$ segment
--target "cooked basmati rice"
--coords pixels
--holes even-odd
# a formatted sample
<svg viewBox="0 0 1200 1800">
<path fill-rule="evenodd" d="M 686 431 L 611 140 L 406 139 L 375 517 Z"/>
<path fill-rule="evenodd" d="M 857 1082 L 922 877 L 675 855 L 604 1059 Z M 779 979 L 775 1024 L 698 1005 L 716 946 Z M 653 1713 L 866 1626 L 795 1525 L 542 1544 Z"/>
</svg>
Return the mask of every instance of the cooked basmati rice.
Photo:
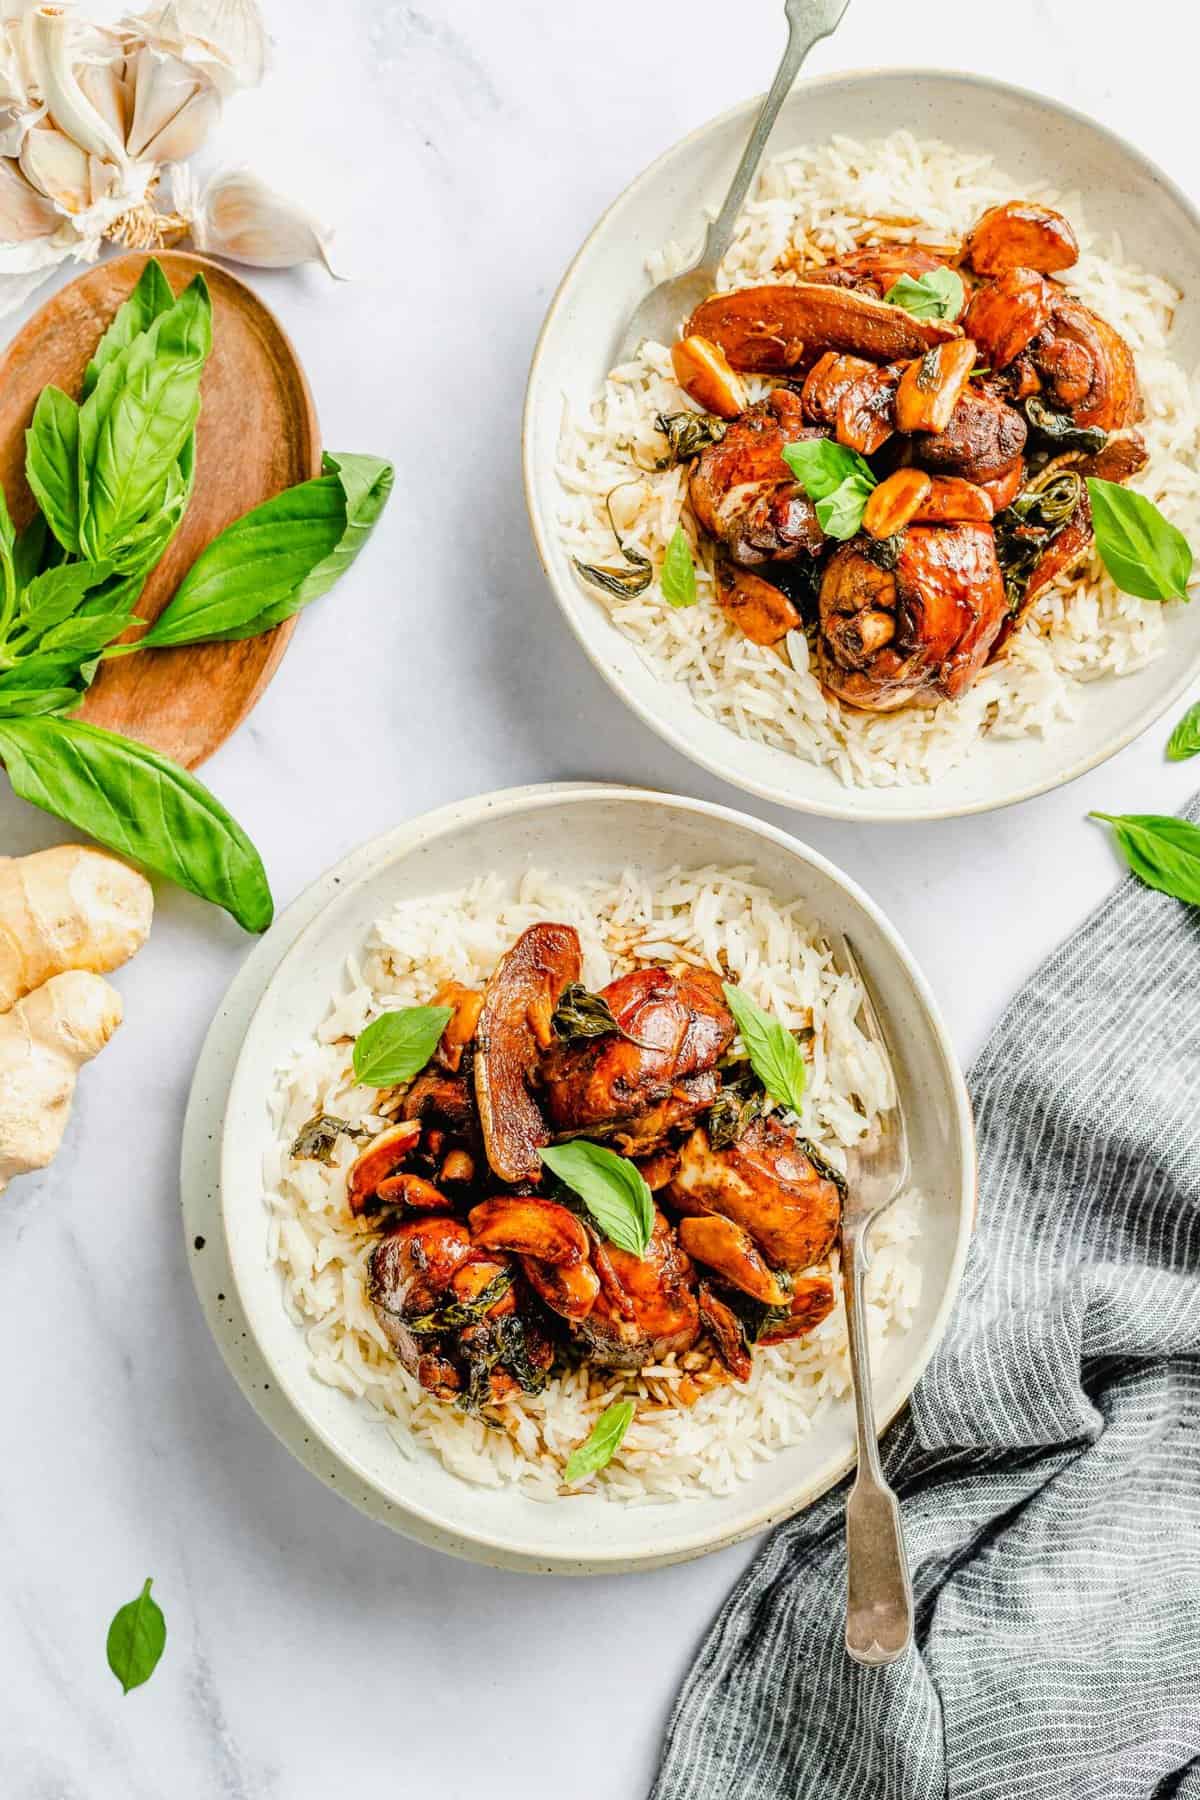
<svg viewBox="0 0 1200 1800">
<path fill-rule="evenodd" d="M 665 602 L 657 580 L 637 598 L 617 597 L 582 583 L 663 680 L 685 682 L 699 708 L 738 733 L 830 767 L 849 785 L 884 786 L 931 782 L 963 760 L 986 732 L 999 737 L 1046 736 L 1079 715 L 1088 681 L 1135 672 L 1164 652 L 1163 606 L 1121 594 L 1094 555 L 1083 575 L 1061 580 L 1038 598 L 1026 629 L 960 700 L 878 716 L 843 708 L 819 686 L 803 632 L 789 633 L 785 654 L 753 644 L 727 622 L 714 598 L 711 545 L 702 541 L 687 501 L 685 469 L 637 475 L 663 454 L 654 418 L 693 405 L 674 380 L 668 347 L 648 342 L 636 359 L 613 370 L 596 400 L 582 414 L 565 413 L 558 461 L 561 536 L 568 553 L 586 563 L 612 564 L 615 552 L 604 499 L 619 483 L 634 481 L 613 494 L 613 515 L 625 541 L 660 568 L 666 545 L 680 522 L 694 548 L 700 603 L 679 611 Z M 797 278 L 796 267 L 829 260 L 873 238 L 943 242 L 960 237 L 989 205 L 1021 196 L 1064 210 L 1076 228 L 1082 252 L 1065 283 L 1124 336 L 1134 350 L 1146 408 L 1141 425 L 1151 460 L 1134 482 L 1195 542 L 1200 536 L 1200 385 L 1167 354 L 1170 326 L 1179 295 L 1164 279 L 1126 264 L 1116 237 L 1102 243 L 1086 228 L 1079 196 L 1044 185 L 1022 189 L 984 157 L 900 132 L 868 146 L 839 136 L 821 147 L 792 150 L 768 161 L 719 278 L 722 289 Z M 672 243 L 650 262 L 651 277 L 662 280 L 689 259 Z M 769 385 L 749 382 L 756 398 Z"/>
<path fill-rule="evenodd" d="M 534 1498 L 551 1500 L 563 1492 L 561 1468 L 607 1404 L 627 1394 L 637 1398 L 637 1416 L 614 1461 L 588 1485 L 613 1501 L 670 1501 L 703 1491 L 726 1494 L 775 1451 L 801 1440 L 827 1405 L 846 1400 L 850 1384 L 842 1303 L 806 1340 L 757 1350 L 749 1382 L 730 1383 L 703 1347 L 630 1375 L 584 1367 L 554 1378 L 541 1393 L 503 1404 L 490 1424 L 428 1394 L 407 1374 L 387 1344 L 367 1297 L 367 1262 L 379 1229 L 348 1215 L 344 1177 L 360 1146 L 342 1136 L 331 1166 L 291 1157 L 290 1147 L 304 1123 L 322 1111 L 377 1130 L 387 1124 L 378 1093 L 355 1084 L 351 1064 L 352 1039 L 381 1010 L 426 1002 L 444 979 L 480 984 L 518 934 L 538 919 L 574 924 L 583 948 L 583 979 L 594 989 L 638 963 L 687 961 L 722 970 L 793 1027 L 811 1026 L 810 1080 L 800 1125 L 835 1164 L 892 1099 L 891 1073 L 856 1025 L 859 991 L 796 905 L 780 906 L 741 869 L 708 868 L 647 878 L 630 869 L 617 883 L 570 887 L 536 870 L 515 884 L 485 875 L 460 893 L 404 901 L 376 925 L 363 956 L 348 961 L 347 980 L 315 1034 L 277 1072 L 271 1102 L 276 1141 L 264 1168 L 271 1259 L 281 1268 L 284 1304 L 306 1336 L 314 1375 L 371 1407 L 407 1457 L 420 1445 L 461 1478 L 492 1488 L 514 1483 Z M 909 1193 L 876 1226 L 868 1290 L 872 1343 L 908 1328 L 920 1291 L 920 1270 L 912 1250 L 920 1219 L 918 1197 Z"/>
</svg>

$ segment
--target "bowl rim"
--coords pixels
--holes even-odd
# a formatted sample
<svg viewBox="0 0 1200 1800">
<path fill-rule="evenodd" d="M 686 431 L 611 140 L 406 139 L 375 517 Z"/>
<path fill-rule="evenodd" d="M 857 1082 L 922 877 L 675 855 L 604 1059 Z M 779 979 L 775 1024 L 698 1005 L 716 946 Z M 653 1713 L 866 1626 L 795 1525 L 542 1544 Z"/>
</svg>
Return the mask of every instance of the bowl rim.
<svg viewBox="0 0 1200 1800">
<path fill-rule="evenodd" d="M 665 1532 L 664 1508 L 647 1509 L 654 1544 L 644 1555 L 625 1546 L 591 1545 L 577 1553 L 549 1547 L 516 1531 L 497 1531 L 482 1520 L 448 1524 L 436 1508 L 383 1486 L 373 1471 L 342 1445 L 307 1403 L 313 1376 L 302 1357 L 292 1367 L 281 1367 L 256 1331 L 256 1301 L 262 1296 L 262 1279 L 277 1280 L 277 1272 L 260 1258 L 252 1266 L 238 1251 L 230 1213 L 235 1199 L 245 1201 L 231 1170 L 233 1101 L 247 1079 L 252 1029 L 287 967 L 320 932 L 330 908 L 435 837 L 451 835 L 484 817 L 514 817 L 558 806 L 613 801 L 656 805 L 729 823 L 769 843 L 829 879 L 866 913 L 906 978 L 937 1051 L 963 1173 L 957 1197 L 955 1240 L 943 1294 L 926 1335 L 887 1411 L 878 1414 L 880 1433 L 901 1412 L 943 1337 L 960 1290 L 975 1216 L 977 1169 L 973 1115 L 965 1080 L 940 1008 L 919 965 L 881 908 L 854 880 L 821 854 L 782 829 L 726 805 L 622 784 L 553 782 L 496 791 L 437 808 L 359 845 L 324 872 L 315 884 L 328 889 L 326 900 L 284 947 L 254 1006 L 234 1063 L 221 1111 L 219 1206 L 235 1289 L 257 1347 L 288 1402 L 310 1432 L 338 1462 L 399 1515 L 390 1521 L 403 1533 L 406 1515 L 462 1544 L 459 1553 L 506 1567 L 557 1573 L 635 1572 L 723 1549 L 807 1508 L 847 1474 L 855 1461 L 852 1447 L 820 1480 L 800 1479 L 782 1496 L 741 1515 L 726 1528 Z M 341 870 L 354 870 L 350 880 L 343 880 Z"/>
<path fill-rule="evenodd" d="M 1002 810 L 1070 784 L 1124 750 L 1175 705 L 1200 672 L 1200 653 L 1182 661 L 1174 676 L 1110 742 L 1076 759 L 1058 773 L 1038 779 L 1002 796 L 906 812 L 872 805 L 798 796 L 780 782 L 746 773 L 698 745 L 658 707 L 632 693 L 592 639 L 574 602 L 580 596 L 554 571 L 552 559 L 553 521 L 543 518 L 536 497 L 538 471 L 534 459 L 534 419 L 548 338 L 557 324 L 578 266 L 601 234 L 666 165 L 713 132 L 739 119 L 749 122 L 762 102 L 760 93 L 713 116 L 667 147 L 615 196 L 584 237 L 559 280 L 538 333 L 530 363 L 522 415 L 522 479 L 526 510 L 537 556 L 553 596 L 579 646 L 609 687 L 646 726 L 687 760 L 748 793 L 796 812 L 863 823 L 897 825 L 932 822 Z M 1090 129 L 1139 165 L 1185 214 L 1200 240 L 1200 207 L 1153 159 L 1126 136 L 1084 110 L 1024 85 L 952 67 L 919 64 L 860 67 L 798 77 L 791 92 L 895 80 L 960 83 L 994 95 L 1015 98 Z M 846 788 L 847 795 L 870 797 L 871 788 Z M 685 706 L 700 712 L 687 690 Z M 745 741 L 726 727 L 735 746 Z"/>
</svg>

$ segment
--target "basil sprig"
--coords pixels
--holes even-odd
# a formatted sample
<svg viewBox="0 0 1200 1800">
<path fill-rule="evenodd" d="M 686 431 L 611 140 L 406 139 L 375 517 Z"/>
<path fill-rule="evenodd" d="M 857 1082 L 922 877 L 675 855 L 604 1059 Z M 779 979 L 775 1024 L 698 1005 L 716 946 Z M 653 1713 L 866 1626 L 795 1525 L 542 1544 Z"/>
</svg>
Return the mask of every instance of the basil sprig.
<svg viewBox="0 0 1200 1800">
<path fill-rule="evenodd" d="M 903 274 L 884 296 L 886 302 L 900 307 L 914 317 L 925 320 L 940 320 L 956 318 L 962 309 L 965 293 L 962 277 L 950 267 L 940 266 L 916 278 Z"/>
<path fill-rule="evenodd" d="M 1087 486 L 1092 512 L 1096 546 L 1106 569 L 1123 593 L 1150 600 L 1189 599 L 1187 588 L 1194 564 L 1194 554 L 1183 533 L 1166 519 L 1155 504 L 1138 492 L 1109 481 L 1089 476 Z"/>
<path fill-rule="evenodd" d="M 1189 904 L 1200 905 L 1200 826 L 1171 815 L 1112 815 L 1093 811 L 1089 816 L 1112 826 L 1114 839 L 1132 872 L 1146 885 Z"/>
<path fill-rule="evenodd" d="M 576 1140 L 541 1150 L 541 1162 L 565 1185 L 580 1197 L 598 1226 L 614 1244 L 639 1258 L 644 1258 L 653 1235 L 655 1211 L 652 1193 L 635 1163 L 604 1147 L 582 1140 Z"/>
<path fill-rule="evenodd" d="M 426 1067 L 453 1013 L 453 1008 L 442 1006 L 415 1006 L 384 1013 L 361 1032 L 355 1041 L 352 1057 L 356 1079 L 365 1086 L 383 1087 L 410 1079 Z"/>
<path fill-rule="evenodd" d="M 682 526 L 677 526 L 667 547 L 660 580 L 663 596 L 673 608 L 682 609 L 694 606 L 697 600 L 696 574 L 690 545 Z"/>
<path fill-rule="evenodd" d="M 126 1695 L 150 1679 L 163 1655 L 167 1635 L 164 1615 L 151 1594 L 152 1578 L 147 1578 L 138 1597 L 119 1609 L 111 1622 L 106 1639 L 107 1663 Z"/>
<path fill-rule="evenodd" d="M 0 718 L 0 754 L 15 792 L 22 798 L 86 832 L 111 849 L 225 909 L 248 931 L 263 932 L 273 920 L 273 901 L 261 858 L 245 833 L 209 791 L 187 771 L 140 743 L 76 720 L 47 717 Z"/>
<path fill-rule="evenodd" d="M 1200 753 L 1200 702 L 1196 702 L 1180 719 L 1173 730 L 1168 741 L 1166 753 L 1169 760 L 1176 761 L 1186 760 Z"/>
<path fill-rule="evenodd" d="M 624 1399 L 612 1403 L 602 1412 L 585 1441 L 572 1452 L 564 1468 L 563 1479 L 566 1484 L 573 1485 L 604 1468 L 610 1461 L 626 1435 L 635 1413 L 635 1402 L 631 1399 Z"/>
<path fill-rule="evenodd" d="M 725 998 L 739 1030 L 747 1056 L 768 1095 L 779 1104 L 800 1112 L 807 1083 L 807 1068 L 800 1048 L 793 1034 L 779 1021 L 759 1007 L 741 987 L 727 982 L 723 988 Z"/>
<path fill-rule="evenodd" d="M 830 439 L 804 439 L 783 448 L 783 459 L 814 504 L 819 523 L 827 535 L 839 540 L 849 539 L 858 532 L 868 499 L 878 481 L 867 461 L 856 452 Z"/>
</svg>

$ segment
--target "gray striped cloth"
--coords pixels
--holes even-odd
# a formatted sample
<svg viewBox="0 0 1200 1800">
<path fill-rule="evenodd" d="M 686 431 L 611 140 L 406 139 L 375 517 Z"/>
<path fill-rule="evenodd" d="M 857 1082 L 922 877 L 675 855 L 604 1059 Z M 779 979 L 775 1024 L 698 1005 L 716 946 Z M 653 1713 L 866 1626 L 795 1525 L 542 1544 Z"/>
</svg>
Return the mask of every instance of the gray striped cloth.
<svg viewBox="0 0 1200 1800">
<path fill-rule="evenodd" d="M 713 1626 L 670 1722 L 653 1800 L 1151 1800 L 1200 1800 L 1200 913 L 1128 880 L 1046 963 L 1007 1010 L 972 1073 L 981 1166 L 979 1221 L 964 1286 L 947 1338 L 885 1446 L 885 1464 L 901 1498 L 917 1602 L 916 1647 L 890 1670 L 862 1671 L 843 1655 L 843 1488 L 775 1531 Z"/>
</svg>

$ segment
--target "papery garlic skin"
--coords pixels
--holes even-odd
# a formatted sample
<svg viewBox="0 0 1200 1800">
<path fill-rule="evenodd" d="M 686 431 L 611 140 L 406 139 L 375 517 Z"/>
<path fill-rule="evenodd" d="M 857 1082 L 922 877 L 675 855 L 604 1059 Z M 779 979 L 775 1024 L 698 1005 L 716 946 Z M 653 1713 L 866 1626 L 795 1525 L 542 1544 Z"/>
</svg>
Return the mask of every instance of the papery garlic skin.
<svg viewBox="0 0 1200 1800">
<path fill-rule="evenodd" d="M 125 16 L 121 26 L 156 48 L 166 50 L 199 68 L 225 96 L 238 88 L 259 86 L 266 71 L 268 40 L 258 0 L 166 0 L 142 14 Z"/>
<path fill-rule="evenodd" d="M 176 175 L 175 200 L 177 210 L 189 220 L 196 249 L 252 266 L 267 268 L 287 268 L 318 260 L 336 277 L 329 253 L 331 234 L 300 206 L 276 192 L 248 169 L 236 169 L 214 175 L 197 203 Z"/>
</svg>

